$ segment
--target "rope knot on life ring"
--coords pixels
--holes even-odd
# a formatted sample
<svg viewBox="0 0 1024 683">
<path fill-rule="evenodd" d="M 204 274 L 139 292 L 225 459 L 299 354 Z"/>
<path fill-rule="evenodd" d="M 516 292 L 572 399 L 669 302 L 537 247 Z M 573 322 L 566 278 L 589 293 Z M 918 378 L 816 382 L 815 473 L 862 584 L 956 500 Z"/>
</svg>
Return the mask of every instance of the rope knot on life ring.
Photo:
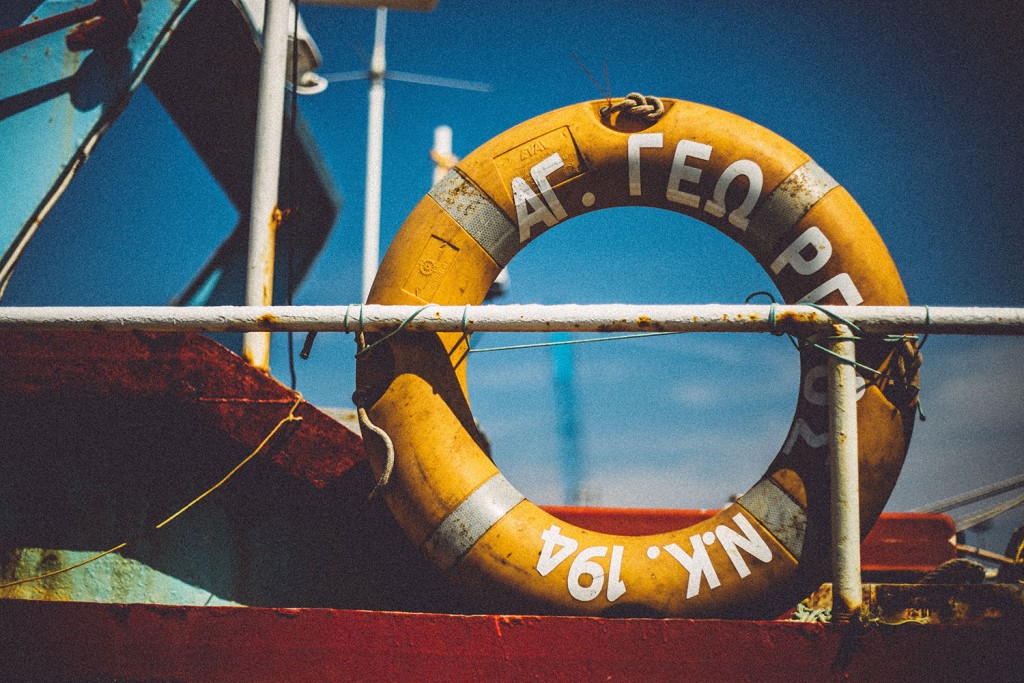
<svg viewBox="0 0 1024 683">
<path fill-rule="evenodd" d="M 649 121 L 657 121 L 665 112 L 664 104 L 660 98 L 653 96 L 645 96 L 636 92 L 632 92 L 616 104 L 601 109 L 601 116 L 607 118 L 616 112 L 620 112 L 624 115 Z"/>
</svg>

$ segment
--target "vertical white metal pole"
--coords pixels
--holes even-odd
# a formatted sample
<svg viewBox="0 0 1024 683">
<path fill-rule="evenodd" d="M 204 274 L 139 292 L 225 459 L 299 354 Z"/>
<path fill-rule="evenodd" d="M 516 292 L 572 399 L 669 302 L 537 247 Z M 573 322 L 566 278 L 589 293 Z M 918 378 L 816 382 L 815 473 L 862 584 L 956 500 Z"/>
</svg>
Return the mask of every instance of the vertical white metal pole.
<svg viewBox="0 0 1024 683">
<path fill-rule="evenodd" d="M 453 158 L 452 148 L 453 133 L 452 129 L 446 125 L 441 125 L 434 128 L 433 156 L 435 164 L 433 169 L 432 184 L 435 184 L 446 175 L 450 168 L 449 164 Z"/>
<path fill-rule="evenodd" d="M 249 225 L 249 242 L 245 304 L 249 306 L 265 306 L 272 305 L 275 234 L 284 104 L 289 10 L 290 0 L 266 0 L 263 30 L 263 45 L 258 94 L 252 189 Z M 243 335 L 243 355 L 253 366 L 269 372 L 270 332 L 248 332 Z"/>
<path fill-rule="evenodd" d="M 386 7 L 378 7 L 376 15 L 375 37 L 370 69 L 370 76 L 366 170 L 362 283 L 362 302 L 366 301 L 379 264 L 379 235 L 381 200 L 384 101 L 385 42 L 387 11 Z"/>
<path fill-rule="evenodd" d="M 829 440 L 833 579 L 832 596 L 833 619 L 847 619 L 860 610 L 862 598 L 860 540 L 860 525 L 857 416 L 857 386 L 855 369 L 849 361 L 855 361 L 855 347 L 850 328 L 843 324 L 835 325 L 835 336 L 830 349 L 841 358 L 829 356 Z"/>
</svg>

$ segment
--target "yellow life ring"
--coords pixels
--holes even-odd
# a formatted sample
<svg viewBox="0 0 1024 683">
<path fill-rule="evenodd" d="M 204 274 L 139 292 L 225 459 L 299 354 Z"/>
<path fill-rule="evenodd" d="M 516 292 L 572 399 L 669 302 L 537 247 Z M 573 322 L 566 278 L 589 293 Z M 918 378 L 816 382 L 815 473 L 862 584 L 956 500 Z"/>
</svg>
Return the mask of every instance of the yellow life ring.
<svg viewBox="0 0 1024 683">
<path fill-rule="evenodd" d="M 615 536 L 575 527 L 544 512 L 517 492 L 483 451 L 464 387 L 467 340 L 462 334 L 399 333 L 362 356 L 357 365 L 357 401 L 394 442 L 395 466 L 383 497 L 410 540 L 490 611 L 515 612 L 705 616 L 776 614 L 827 578 L 829 526 L 824 354 L 802 351 L 799 399 L 788 439 L 764 475 L 745 495 L 707 521 L 679 531 L 647 536 Z M 893 261 L 875 228 L 847 191 L 801 151 L 777 135 L 741 117 L 696 103 L 665 99 L 663 115 L 657 121 L 604 110 L 604 102 L 581 103 L 538 116 L 499 135 L 465 158 L 417 204 L 388 249 L 368 299 L 371 304 L 480 304 L 494 278 L 519 250 L 546 230 L 575 215 L 607 207 L 634 205 L 664 208 L 695 217 L 738 241 L 767 271 L 786 301 L 842 305 L 906 305 L 908 300 Z M 865 535 L 877 519 L 898 477 L 912 430 L 915 372 L 893 345 L 866 338 L 856 344 L 858 361 L 882 370 L 881 377 L 868 377 L 858 400 L 862 530 Z M 384 447 L 376 436 L 367 434 L 366 443 L 376 473 L 382 472 Z"/>
</svg>

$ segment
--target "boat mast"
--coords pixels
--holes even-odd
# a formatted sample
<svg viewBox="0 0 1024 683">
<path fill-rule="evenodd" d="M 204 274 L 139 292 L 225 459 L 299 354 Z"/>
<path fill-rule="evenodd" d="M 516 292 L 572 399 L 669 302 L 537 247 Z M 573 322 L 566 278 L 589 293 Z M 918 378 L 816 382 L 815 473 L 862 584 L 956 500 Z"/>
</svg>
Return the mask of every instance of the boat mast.
<svg viewBox="0 0 1024 683">
<path fill-rule="evenodd" d="M 367 143 L 362 275 L 362 301 L 366 303 L 379 263 L 379 237 L 381 198 L 384 97 L 384 77 L 386 68 L 385 53 L 385 43 L 387 7 L 377 7 L 374 43 L 369 72 L 368 138 Z"/>
</svg>

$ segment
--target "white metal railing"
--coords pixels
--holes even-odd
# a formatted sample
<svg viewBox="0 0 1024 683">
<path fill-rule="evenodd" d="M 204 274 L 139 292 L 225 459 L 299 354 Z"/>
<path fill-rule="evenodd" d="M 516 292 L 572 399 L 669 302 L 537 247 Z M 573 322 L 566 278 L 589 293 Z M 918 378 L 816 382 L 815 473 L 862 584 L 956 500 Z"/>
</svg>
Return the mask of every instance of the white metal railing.
<svg viewBox="0 0 1024 683">
<path fill-rule="evenodd" d="M 645 305 L 623 304 L 566 305 L 396 306 L 351 304 L 344 306 L 78 307 L 0 307 L 0 330 L 236 332 L 255 331 L 378 331 L 392 329 L 406 321 L 405 329 L 421 331 L 510 332 L 568 331 L 573 332 L 809 332 L 828 328 L 839 320 L 852 323 L 865 333 L 993 335 L 1024 335 L 1024 308 L 904 307 L 879 306 L 827 307 L 831 315 L 809 305 Z"/>
<path fill-rule="evenodd" d="M 388 306 L 355 304 L 346 306 L 96 307 L 70 307 L 0 308 L 0 331 L 196 331 L 200 332 L 293 331 L 386 331 L 400 328 L 412 331 L 453 332 L 565 331 L 586 332 L 788 332 L 804 334 L 828 331 L 829 365 L 829 449 L 832 502 L 833 613 L 838 617 L 855 613 L 861 605 L 859 489 L 854 332 L 874 334 L 911 334 L 1024 335 L 1024 308 L 902 307 L 881 306 L 821 307 L 806 305 L 643 305 L 612 304 L 578 305 Z"/>
</svg>

